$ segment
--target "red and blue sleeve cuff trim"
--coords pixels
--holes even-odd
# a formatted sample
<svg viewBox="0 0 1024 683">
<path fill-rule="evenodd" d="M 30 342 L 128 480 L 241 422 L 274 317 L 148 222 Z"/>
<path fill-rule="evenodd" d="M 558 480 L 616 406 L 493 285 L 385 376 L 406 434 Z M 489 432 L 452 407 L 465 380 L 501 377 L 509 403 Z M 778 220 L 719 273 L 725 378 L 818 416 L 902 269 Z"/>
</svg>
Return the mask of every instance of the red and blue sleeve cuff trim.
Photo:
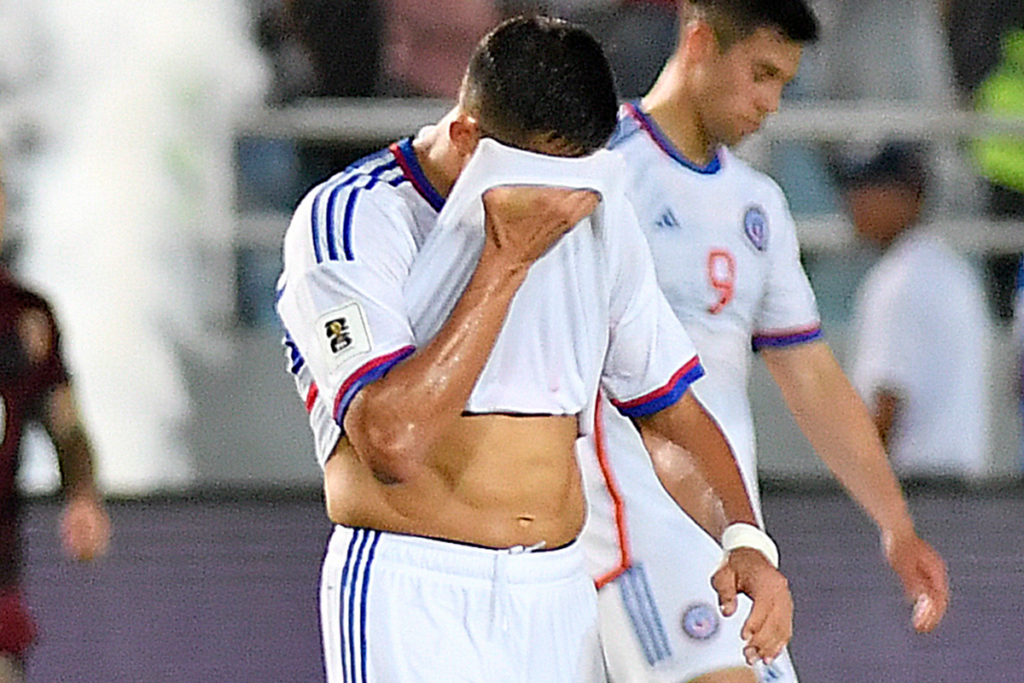
<svg viewBox="0 0 1024 683">
<path fill-rule="evenodd" d="M 692 383 L 704 375 L 705 371 L 696 355 L 690 361 L 676 372 L 664 386 L 640 397 L 627 401 L 611 401 L 623 415 L 630 417 L 640 417 L 657 412 L 672 405 L 680 399 Z"/>
<path fill-rule="evenodd" d="M 344 417 L 352 400 L 361 389 L 384 376 L 396 365 L 414 352 L 415 346 L 409 345 L 392 352 L 369 361 L 354 372 L 341 386 L 336 396 L 334 406 L 334 414 L 336 423 L 344 430 L 343 423 Z"/>
<path fill-rule="evenodd" d="M 777 348 L 795 345 L 817 340 L 823 338 L 823 333 L 819 325 L 813 327 L 768 334 L 755 335 L 752 339 L 752 346 L 755 352 L 766 347 L 773 347 Z"/>
</svg>

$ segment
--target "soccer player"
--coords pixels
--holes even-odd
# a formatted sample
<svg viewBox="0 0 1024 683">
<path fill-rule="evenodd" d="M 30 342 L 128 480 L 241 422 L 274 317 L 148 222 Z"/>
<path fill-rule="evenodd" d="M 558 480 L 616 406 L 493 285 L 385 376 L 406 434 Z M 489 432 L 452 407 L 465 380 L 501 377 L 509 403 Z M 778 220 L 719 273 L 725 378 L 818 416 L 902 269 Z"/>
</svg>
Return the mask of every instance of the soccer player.
<svg viewBox="0 0 1024 683">
<path fill-rule="evenodd" d="M 63 546 L 70 556 L 79 560 L 90 560 L 104 552 L 109 542 L 110 523 L 96 486 L 91 446 L 76 405 L 73 388 L 61 356 L 59 331 L 49 305 L 43 298 L 19 285 L 4 269 L 0 267 L 0 683 L 18 683 L 24 680 L 26 656 L 35 637 L 36 626 L 27 606 L 21 584 L 21 500 L 17 485 L 22 439 L 26 425 L 35 421 L 45 428 L 57 452 L 65 504 L 60 523 Z M 4 193 L 0 189 L 0 235 L 5 215 Z"/>
<path fill-rule="evenodd" d="M 586 511 L 574 447 L 579 432 L 586 429 L 599 385 L 646 430 L 693 452 L 704 476 L 721 496 L 729 528 L 725 561 L 716 576 L 726 611 L 734 611 L 738 589 L 755 600 L 747 625 L 747 653 L 770 661 L 788 640 L 792 605 L 769 538 L 760 530 L 726 440 L 687 387 L 703 373 L 689 341 L 656 286 L 650 255 L 621 186 L 621 159 L 601 149 L 615 128 L 617 100 L 609 67 L 598 44 L 585 31 L 542 17 L 510 19 L 484 38 L 471 60 L 457 106 L 436 124 L 361 161 L 312 190 L 300 203 L 285 238 L 278 302 L 292 369 L 309 414 L 324 475 L 327 513 L 336 526 L 322 567 L 321 618 L 328 681 L 604 681 L 594 584 L 585 572 L 577 539 Z"/>
<path fill-rule="evenodd" d="M 653 253 L 659 284 L 699 351 L 708 374 L 693 390 L 719 423 L 737 455 L 748 490 L 757 502 L 757 478 L 753 422 L 746 390 L 753 349 L 760 353 L 796 420 L 824 462 L 878 526 L 885 555 L 914 603 L 913 625 L 919 632 L 934 629 L 947 607 L 948 589 L 944 561 L 918 534 L 871 419 L 822 338 L 814 296 L 800 264 L 795 229 L 783 194 L 772 180 L 739 160 L 728 149 L 758 129 L 765 117 L 778 108 L 782 88 L 797 72 L 804 42 L 816 39 L 817 21 L 803 0 L 683 0 L 680 4 L 680 41 L 651 90 L 641 101 L 624 103 L 610 147 L 620 152 L 628 166 L 629 193 Z M 719 550 L 709 537 L 677 510 L 670 493 L 681 503 L 702 487 L 670 447 L 644 436 L 656 467 L 652 470 L 636 428 L 605 405 L 596 440 L 580 440 L 585 471 L 592 510 L 583 538 L 589 566 L 599 585 L 603 636 L 610 676 L 615 683 L 656 681 L 745 682 L 758 680 L 741 656 L 740 619 L 720 619 L 708 579 L 717 567 Z M 790 661 L 785 655 L 760 672 L 763 681 L 796 680 Z M 689 510 L 708 527 L 720 526 L 713 503 Z"/>
</svg>

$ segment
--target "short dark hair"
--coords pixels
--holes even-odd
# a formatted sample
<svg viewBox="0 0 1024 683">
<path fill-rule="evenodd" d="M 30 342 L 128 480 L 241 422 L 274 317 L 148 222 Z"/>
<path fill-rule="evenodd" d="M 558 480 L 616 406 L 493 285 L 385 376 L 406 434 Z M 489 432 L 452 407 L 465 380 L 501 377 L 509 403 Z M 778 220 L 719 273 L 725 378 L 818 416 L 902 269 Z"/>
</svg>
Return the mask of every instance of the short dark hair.
<svg viewBox="0 0 1024 683">
<path fill-rule="evenodd" d="M 680 0 L 682 24 L 694 19 L 701 19 L 709 23 L 715 31 L 720 46 L 723 51 L 735 43 L 747 38 L 760 28 L 775 29 L 786 39 L 799 43 L 813 42 L 818 39 L 819 25 L 814 13 L 805 0 Z"/>
<path fill-rule="evenodd" d="M 470 60 L 461 94 L 462 107 L 476 115 L 485 134 L 512 146 L 527 148 L 540 141 L 564 143 L 568 154 L 588 154 L 604 146 L 616 127 L 618 99 L 611 69 L 599 42 L 582 28 L 561 20 L 542 16 L 521 16 L 503 22 L 482 39 Z"/>
<path fill-rule="evenodd" d="M 847 191 L 868 186 L 901 185 L 916 193 L 919 197 L 924 195 L 929 183 L 929 175 L 924 158 L 924 150 L 920 144 L 898 141 L 888 141 L 873 155 L 867 158 L 856 158 L 850 157 L 841 159 L 835 164 L 837 179 L 841 188 Z"/>
</svg>

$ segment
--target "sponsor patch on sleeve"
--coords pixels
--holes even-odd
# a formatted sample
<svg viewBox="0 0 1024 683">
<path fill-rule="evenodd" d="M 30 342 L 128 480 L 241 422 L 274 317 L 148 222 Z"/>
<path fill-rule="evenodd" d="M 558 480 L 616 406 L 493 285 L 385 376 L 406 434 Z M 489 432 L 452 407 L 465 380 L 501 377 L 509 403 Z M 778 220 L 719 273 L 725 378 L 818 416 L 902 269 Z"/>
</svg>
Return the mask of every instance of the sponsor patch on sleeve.
<svg viewBox="0 0 1024 683">
<path fill-rule="evenodd" d="M 372 341 L 362 307 L 356 302 L 351 302 L 323 314 L 316 322 L 316 333 L 322 347 L 329 371 L 334 373 L 346 360 L 368 353 L 372 348 Z"/>
</svg>

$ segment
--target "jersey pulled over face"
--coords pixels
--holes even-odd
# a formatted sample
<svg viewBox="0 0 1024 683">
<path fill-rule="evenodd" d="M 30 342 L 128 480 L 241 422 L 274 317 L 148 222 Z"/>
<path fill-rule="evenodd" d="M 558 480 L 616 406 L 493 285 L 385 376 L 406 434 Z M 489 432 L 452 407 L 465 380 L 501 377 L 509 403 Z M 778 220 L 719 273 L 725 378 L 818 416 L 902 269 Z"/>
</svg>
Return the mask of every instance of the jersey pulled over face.
<svg viewBox="0 0 1024 683">
<path fill-rule="evenodd" d="M 321 463 L 325 463 L 341 433 L 345 411 L 357 392 L 432 339 L 449 314 L 469 280 L 483 246 L 482 192 L 464 192 L 478 172 L 500 175 L 500 184 L 532 184 L 524 169 L 590 163 L 586 160 L 559 159 L 506 148 L 484 139 L 446 202 L 428 183 L 408 139 L 364 160 L 313 190 L 300 204 L 285 240 L 285 267 L 279 283 L 278 310 L 287 330 L 291 367 L 310 413 Z M 614 180 L 617 190 L 604 192 L 601 206 L 537 261 L 512 302 L 504 326 L 466 406 L 466 412 L 575 416 L 591 404 L 600 383 L 625 411 L 638 415 L 657 410 L 678 398 L 702 371 L 687 337 L 657 288 L 649 253 L 622 188 L 620 159 L 607 152 L 598 153 L 615 171 L 601 173 Z M 540 183 L 569 187 L 576 174 L 562 182 Z"/>
</svg>

